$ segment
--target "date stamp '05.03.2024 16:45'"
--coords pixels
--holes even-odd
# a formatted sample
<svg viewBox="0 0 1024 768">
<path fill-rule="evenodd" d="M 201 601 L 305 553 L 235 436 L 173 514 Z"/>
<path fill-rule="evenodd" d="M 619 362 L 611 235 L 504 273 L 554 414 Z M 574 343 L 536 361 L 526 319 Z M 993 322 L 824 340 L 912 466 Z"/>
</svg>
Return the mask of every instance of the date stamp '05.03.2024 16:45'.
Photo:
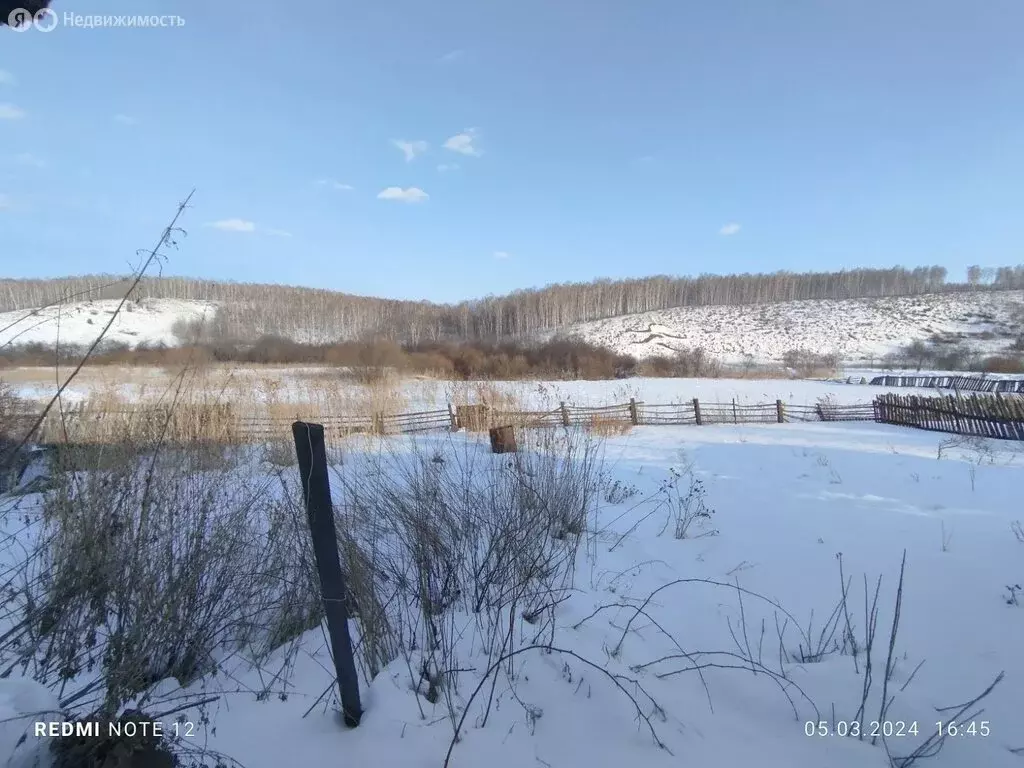
<svg viewBox="0 0 1024 768">
<path fill-rule="evenodd" d="M 873 738 L 888 738 L 915 737 L 922 734 L 929 735 L 928 728 L 937 737 L 958 738 L 988 737 L 991 731 L 990 722 L 986 720 L 944 721 L 940 719 L 922 726 L 916 721 L 872 721 L 840 720 L 834 721 L 805 721 L 804 728 L 805 735 L 809 737 L 824 737 L 833 736 Z"/>
</svg>

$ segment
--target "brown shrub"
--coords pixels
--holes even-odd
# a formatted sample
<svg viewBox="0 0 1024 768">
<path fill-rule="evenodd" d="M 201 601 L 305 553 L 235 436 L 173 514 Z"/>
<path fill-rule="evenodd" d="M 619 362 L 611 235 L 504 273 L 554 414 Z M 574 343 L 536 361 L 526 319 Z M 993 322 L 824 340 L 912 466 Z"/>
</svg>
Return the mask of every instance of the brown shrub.
<svg viewBox="0 0 1024 768">
<path fill-rule="evenodd" d="M 723 372 L 722 363 L 702 349 L 698 348 L 678 350 L 673 356 L 662 356 L 645 359 L 641 365 L 642 375 L 657 377 L 714 378 L 720 377 Z"/>
<path fill-rule="evenodd" d="M 454 365 L 452 360 L 439 352 L 411 352 L 407 354 L 406 368 L 411 371 L 446 378 L 451 376 L 454 371 Z"/>
<path fill-rule="evenodd" d="M 981 362 L 981 371 L 989 373 L 1020 374 L 1024 372 L 1024 359 L 1010 356 L 993 356 L 985 358 Z"/>
<path fill-rule="evenodd" d="M 825 354 L 805 349 L 794 349 L 786 352 L 783 356 L 783 363 L 801 377 L 806 378 L 827 376 L 835 373 L 839 364 L 838 354 L 830 353 Z"/>
</svg>

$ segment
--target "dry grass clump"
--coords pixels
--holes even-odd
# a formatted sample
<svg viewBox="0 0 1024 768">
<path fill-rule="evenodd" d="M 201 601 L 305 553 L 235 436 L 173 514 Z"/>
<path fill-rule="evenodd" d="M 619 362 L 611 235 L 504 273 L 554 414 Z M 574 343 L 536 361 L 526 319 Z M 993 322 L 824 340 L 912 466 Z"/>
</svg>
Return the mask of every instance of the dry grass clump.
<svg viewBox="0 0 1024 768">
<path fill-rule="evenodd" d="M 368 418 L 378 414 L 399 414 L 408 408 L 408 399 L 403 390 L 401 377 L 393 371 L 384 371 L 375 377 L 356 382 L 324 371 L 318 372 L 306 371 L 298 381 L 284 382 L 279 378 L 259 377 L 247 395 L 239 392 L 240 404 L 244 405 L 246 412 L 263 415 L 276 419 L 324 419 L 330 417 L 350 416 L 354 418 Z"/>
<path fill-rule="evenodd" d="M 223 403 L 189 400 L 160 404 L 130 405 L 120 398 L 98 395 L 71 405 L 52 410 L 42 424 L 36 439 L 42 443 L 99 444 L 117 444 L 125 440 L 137 446 L 162 442 L 173 444 L 194 444 L 200 442 L 229 445 L 239 443 L 240 425 L 238 416 L 232 403 Z"/>
<path fill-rule="evenodd" d="M 13 389 L 4 381 L 0 379 L 0 441 L 13 440 L 20 437 L 18 428 L 20 419 L 25 411 L 25 405 L 21 399 L 17 397 Z"/>
<path fill-rule="evenodd" d="M 485 431 L 492 427 L 508 425 L 523 427 L 533 424 L 542 412 L 535 412 L 528 406 L 526 385 L 512 382 L 477 381 L 450 381 L 446 388 L 446 397 L 459 416 L 460 426 L 471 431 Z"/>
<path fill-rule="evenodd" d="M 362 384 L 336 377 L 329 387 L 316 378 L 292 380 L 257 370 L 218 368 L 186 368 L 129 384 L 113 375 L 93 377 L 88 396 L 79 400 L 62 399 L 49 413 L 36 436 L 36 442 L 87 445 L 116 444 L 125 440 L 140 446 L 154 443 L 226 445 L 259 442 L 287 432 L 293 420 L 323 421 L 329 425 L 333 435 L 342 436 L 358 432 L 388 432 L 388 428 L 373 429 L 378 414 L 400 414 L 409 408 L 408 399 L 398 375 L 389 372 Z"/>
<path fill-rule="evenodd" d="M 590 416 L 585 428 L 590 433 L 598 436 L 605 437 L 620 436 L 629 434 L 634 426 L 630 420 L 628 414 L 621 417 L 612 414 L 604 415 L 599 415 L 595 414 Z"/>
<path fill-rule="evenodd" d="M 277 501 L 272 478 L 254 475 L 243 453 L 226 454 L 219 465 L 202 469 L 204 445 L 138 445 L 126 439 L 101 447 L 107 462 L 85 466 L 78 450 L 58 450 L 52 462 L 50 487 L 44 494 L 39 522 L 18 541 L 6 540 L 4 546 L 19 549 L 18 565 L 4 572 L 0 587 L 8 599 L 4 613 L 10 630 L 0 638 L 0 670 L 20 666 L 24 673 L 61 693 L 62 705 L 70 715 L 104 719 L 116 717 L 129 700 L 143 708 L 154 683 L 172 677 L 185 684 L 216 669 L 228 653 L 244 652 L 256 660 L 320 621 L 315 581 L 310 581 L 305 537 L 290 507 Z"/>
<path fill-rule="evenodd" d="M 576 430 L 535 432 L 526 441 L 528 447 L 509 459 L 496 460 L 485 446 L 470 442 L 457 444 L 445 437 L 418 440 L 364 455 L 338 470 L 333 481 L 340 495 L 338 526 L 343 561 L 361 631 L 363 663 L 372 675 L 399 655 L 405 656 L 417 690 L 430 702 L 445 701 L 453 715 L 458 706 L 459 675 L 449 670 L 468 667 L 470 659 L 456 659 L 467 635 L 479 637 L 475 644 L 493 661 L 519 642 L 509 623 L 522 616 L 540 632 L 553 628 L 554 608 L 572 586 L 576 557 L 587 527 L 587 517 L 600 493 L 599 442 Z"/>
<path fill-rule="evenodd" d="M 448 401 L 456 405 L 486 405 L 492 410 L 500 412 L 514 412 L 528 410 L 526 406 L 527 393 L 525 385 L 506 382 L 484 381 L 450 381 L 445 389 Z"/>
<path fill-rule="evenodd" d="M 18 449 L 31 425 L 31 417 L 26 416 L 27 404 L 18 397 L 12 388 L 0 379 L 0 493 L 14 486 L 17 482 L 27 464 L 27 456 L 25 452 Z"/>
<path fill-rule="evenodd" d="M 359 387 L 341 387 L 336 397 L 339 407 L 338 411 L 327 411 L 335 413 L 360 415 L 379 414 L 399 414 L 408 408 L 408 401 L 401 387 L 401 377 L 393 371 L 387 371 Z"/>
</svg>

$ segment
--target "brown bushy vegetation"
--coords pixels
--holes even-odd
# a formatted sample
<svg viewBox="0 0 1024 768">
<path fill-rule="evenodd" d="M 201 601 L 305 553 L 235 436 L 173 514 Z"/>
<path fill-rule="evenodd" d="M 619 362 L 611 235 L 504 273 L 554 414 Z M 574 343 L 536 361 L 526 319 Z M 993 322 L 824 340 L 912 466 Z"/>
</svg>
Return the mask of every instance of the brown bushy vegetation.
<svg viewBox="0 0 1024 768">
<path fill-rule="evenodd" d="M 997 355 L 984 358 L 981 362 L 981 371 L 988 373 L 1024 374 L 1024 358 L 1005 355 Z"/>
<path fill-rule="evenodd" d="M 324 365 L 348 369 L 354 377 L 373 381 L 388 371 L 461 380 L 574 379 L 597 380 L 639 376 L 719 376 L 723 366 L 700 349 L 682 351 L 675 356 L 643 361 L 574 338 L 556 339 L 542 344 L 490 343 L 480 342 L 401 345 L 387 339 L 329 344 L 305 344 L 274 336 L 266 336 L 251 344 L 221 342 L 214 344 L 174 347 L 142 344 L 135 348 L 113 344 L 104 345 L 89 359 L 92 366 L 158 366 L 169 368 L 217 363 L 233 363 L 251 365 Z M 0 367 L 29 366 L 52 366 L 56 361 L 66 365 L 80 358 L 81 351 L 65 344 L 58 349 L 37 344 L 0 349 Z"/>
<path fill-rule="evenodd" d="M 674 356 L 664 356 L 646 359 L 640 366 L 642 375 L 653 377 L 708 378 L 714 378 L 722 376 L 724 367 L 720 361 L 710 355 L 702 347 L 680 351 Z"/>
<path fill-rule="evenodd" d="M 172 370 L 209 366 L 214 364 L 320 366 L 341 369 L 348 377 L 369 385 L 388 375 L 418 375 L 447 380 L 597 380 L 622 379 L 640 376 L 658 378 L 787 378 L 794 375 L 806 377 L 832 374 L 838 364 L 838 357 L 797 350 L 786 353 L 783 366 L 727 365 L 702 348 L 682 349 L 673 354 L 639 360 L 575 338 L 559 338 L 540 344 L 472 342 L 401 345 L 388 339 L 328 344 L 306 344 L 275 336 L 264 336 L 254 343 L 226 342 L 180 346 L 105 344 L 90 357 L 90 366 L 108 367 L 119 366 L 156 367 Z M 0 348 L 0 368 L 70 366 L 79 360 L 83 351 L 69 344 L 56 348 L 36 343 Z"/>
<path fill-rule="evenodd" d="M 792 370 L 799 376 L 803 378 L 819 377 L 831 375 L 839 368 L 839 355 L 832 353 L 820 353 L 803 349 L 794 349 L 786 352 L 783 357 L 783 361 L 786 367 Z"/>
</svg>

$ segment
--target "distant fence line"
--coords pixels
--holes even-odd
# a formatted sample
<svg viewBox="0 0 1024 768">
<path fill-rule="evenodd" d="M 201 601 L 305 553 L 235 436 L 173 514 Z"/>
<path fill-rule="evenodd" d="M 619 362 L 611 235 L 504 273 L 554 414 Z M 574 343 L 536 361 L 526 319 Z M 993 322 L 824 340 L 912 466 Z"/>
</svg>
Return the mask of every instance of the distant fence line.
<svg viewBox="0 0 1024 768">
<path fill-rule="evenodd" d="M 554 410 L 510 411 L 479 404 L 461 405 L 445 409 L 395 415 L 382 414 L 356 418 L 327 416 L 319 420 L 326 428 L 358 433 L 397 434 L 444 430 L 484 431 L 492 427 L 509 425 L 523 428 L 633 426 L 779 423 L 817 421 L 869 421 L 874 419 L 874 409 L 871 403 L 847 405 L 824 404 L 812 405 L 794 405 L 778 400 L 773 403 L 752 404 L 732 403 L 703 403 L 695 399 L 671 404 L 649 404 L 633 399 L 626 403 L 603 406 L 578 406 L 562 403 Z M 266 436 L 274 434 L 291 422 L 285 417 L 255 417 L 243 418 L 243 429 L 250 436 Z"/>
<path fill-rule="evenodd" d="M 877 386 L 898 387 L 907 387 L 931 389 L 935 388 L 965 392 L 979 392 L 1024 393 L 1024 379 L 998 379 L 967 376 L 907 375 L 883 375 L 872 378 L 869 384 Z"/>
<path fill-rule="evenodd" d="M 524 428 L 577 427 L 613 430 L 634 426 L 750 424 L 768 423 L 869 421 L 1003 439 L 1024 440 L 1024 397 L 991 395 L 924 397 L 887 393 L 871 402 L 839 405 L 823 399 L 814 405 L 789 404 L 777 399 L 774 403 L 701 403 L 697 398 L 670 404 L 649 404 L 632 398 L 628 403 L 593 407 L 562 404 L 552 410 L 510 411 L 475 403 L 400 414 L 339 415 L 323 414 L 237 414 L 226 404 L 180 409 L 158 407 L 116 412 L 69 411 L 42 442 L 58 441 L 63 432 L 73 441 L 98 442 L 117 439 L 127 432 L 143 439 L 154 434 L 176 441 L 201 440 L 255 442 L 276 440 L 287 434 L 294 420 L 317 422 L 333 433 L 385 435 L 457 430 L 482 431 L 501 425 Z"/>
</svg>

